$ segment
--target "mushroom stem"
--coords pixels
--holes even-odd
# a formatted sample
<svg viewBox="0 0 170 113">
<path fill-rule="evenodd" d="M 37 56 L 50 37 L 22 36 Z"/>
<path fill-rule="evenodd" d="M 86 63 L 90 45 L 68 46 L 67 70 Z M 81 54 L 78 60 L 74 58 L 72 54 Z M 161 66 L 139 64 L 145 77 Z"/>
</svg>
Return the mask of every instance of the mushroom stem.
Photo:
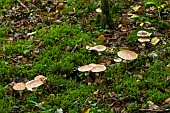
<svg viewBox="0 0 170 113">
<path fill-rule="evenodd" d="M 95 73 L 96 76 L 95 77 L 94 85 L 98 85 L 96 84 L 99 83 L 99 79 L 100 73 Z"/>
<path fill-rule="evenodd" d="M 22 99 L 22 95 L 23 91 L 21 91 L 23 90 L 19 91 L 20 99 Z"/>
</svg>

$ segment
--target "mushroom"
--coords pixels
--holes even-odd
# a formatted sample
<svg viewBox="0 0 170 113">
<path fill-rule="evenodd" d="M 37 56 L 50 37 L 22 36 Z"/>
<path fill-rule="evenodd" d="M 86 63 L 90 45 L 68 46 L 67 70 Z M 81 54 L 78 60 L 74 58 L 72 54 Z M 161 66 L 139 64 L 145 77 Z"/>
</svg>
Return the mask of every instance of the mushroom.
<svg viewBox="0 0 170 113">
<path fill-rule="evenodd" d="M 92 50 L 92 46 L 86 46 L 87 51 L 88 50 Z"/>
<path fill-rule="evenodd" d="M 92 66 L 94 67 L 90 70 L 95 73 L 96 77 L 95 75 L 95 79 L 94 84 L 100 83 L 99 74 L 99 72 L 105 71 L 106 69 L 107 68 L 103 65 L 97 64 L 94 66 Z"/>
<path fill-rule="evenodd" d="M 98 65 L 92 66 L 94 67 L 90 70 L 93 72 L 101 72 L 107 69 L 106 68 L 104 65 L 96 64 Z"/>
<path fill-rule="evenodd" d="M 47 81 L 47 77 L 46 77 L 42 75 L 39 75 L 35 77 L 34 80 L 40 80 L 44 82 L 46 79 Z"/>
<path fill-rule="evenodd" d="M 89 75 L 88 71 L 90 71 L 93 67 L 93 65 L 85 65 L 80 67 L 79 66 L 78 71 L 83 72 L 85 72 L 85 76 L 87 76 L 88 82 L 90 78 Z M 80 74 L 80 76 L 81 76 L 81 75 Z"/>
<path fill-rule="evenodd" d="M 127 50 L 122 50 L 117 53 L 119 57 L 125 60 L 133 60 L 138 58 L 138 54 L 133 51 Z M 127 61 L 126 63 L 126 70 L 127 68 Z"/>
<path fill-rule="evenodd" d="M 149 42 L 151 40 L 147 38 L 139 38 L 138 41 L 142 43 L 145 42 Z"/>
<path fill-rule="evenodd" d="M 46 82 L 47 79 L 48 78 L 42 75 L 39 75 L 35 77 L 34 80 L 41 80 L 43 82 L 44 86 L 46 86 L 49 90 L 49 86 L 47 84 L 47 80 Z"/>
<path fill-rule="evenodd" d="M 85 65 L 80 67 L 79 66 L 78 71 L 83 72 L 89 71 L 94 67 L 91 65 Z"/>
<path fill-rule="evenodd" d="M 114 61 L 117 62 L 121 62 L 123 60 L 120 58 L 114 58 Z"/>
<path fill-rule="evenodd" d="M 97 8 L 96 11 L 97 13 L 101 13 L 102 12 L 101 8 Z"/>
<path fill-rule="evenodd" d="M 106 50 L 106 46 L 102 45 L 99 45 L 92 47 L 92 50 L 95 50 L 99 52 Z"/>
<path fill-rule="evenodd" d="M 88 64 L 93 67 L 97 65 L 98 64 L 92 63 Z"/>
<path fill-rule="evenodd" d="M 126 50 L 122 50 L 117 53 L 120 58 L 127 60 L 132 60 L 137 59 L 138 55 L 138 53 L 137 55 L 134 51 Z"/>
<path fill-rule="evenodd" d="M 137 34 L 137 36 L 142 37 L 150 37 L 152 33 L 151 33 L 144 31 L 138 31 Z"/>
<path fill-rule="evenodd" d="M 141 48 L 145 48 L 145 43 L 149 42 L 151 40 L 147 38 L 139 38 L 138 41 L 141 42 L 141 43 L 143 47 Z"/>
<path fill-rule="evenodd" d="M 27 82 L 26 81 L 26 86 L 27 90 L 33 91 L 33 88 L 36 88 L 42 85 L 43 83 L 43 81 L 39 80 L 32 80 Z"/>
<path fill-rule="evenodd" d="M 22 93 L 26 86 L 26 84 L 22 82 L 18 83 L 17 83 L 13 85 L 13 89 L 19 91 L 20 97 L 21 99 L 22 97 Z"/>
</svg>

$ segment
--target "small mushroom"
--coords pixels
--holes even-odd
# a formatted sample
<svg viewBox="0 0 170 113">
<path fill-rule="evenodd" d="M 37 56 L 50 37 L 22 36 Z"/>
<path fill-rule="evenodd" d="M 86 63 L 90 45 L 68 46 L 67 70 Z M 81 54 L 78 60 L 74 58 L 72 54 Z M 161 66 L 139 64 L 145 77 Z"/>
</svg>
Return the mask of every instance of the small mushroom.
<svg viewBox="0 0 170 113">
<path fill-rule="evenodd" d="M 46 80 L 47 80 L 47 77 L 46 77 L 42 75 L 39 75 L 35 77 L 34 80 L 41 80 L 43 82 L 44 86 L 46 86 L 49 90 L 49 87 Z"/>
<path fill-rule="evenodd" d="M 97 13 L 101 13 L 102 12 L 101 8 L 97 8 L 96 11 Z"/>
<path fill-rule="evenodd" d="M 138 54 L 133 51 L 127 50 L 122 50 L 117 53 L 120 58 L 127 60 L 132 60 L 137 59 L 138 55 Z"/>
<path fill-rule="evenodd" d="M 98 64 L 92 63 L 88 64 L 93 67 L 97 65 Z"/>
<path fill-rule="evenodd" d="M 92 47 L 92 50 L 95 50 L 99 52 L 106 50 L 106 46 L 102 45 L 99 45 Z"/>
<path fill-rule="evenodd" d="M 93 67 L 91 70 L 94 74 L 95 72 L 96 77 L 95 75 L 95 79 L 94 84 L 100 83 L 101 80 L 99 78 L 100 71 L 101 72 L 106 70 L 106 67 L 103 65 L 97 64 L 94 66 Z"/>
<path fill-rule="evenodd" d="M 151 40 L 147 38 L 139 38 L 138 41 L 142 43 L 145 42 L 149 42 Z"/>
<path fill-rule="evenodd" d="M 83 72 L 89 71 L 94 67 L 91 65 L 85 65 L 80 67 L 79 66 L 78 71 Z"/>
<path fill-rule="evenodd" d="M 92 50 L 92 46 L 86 46 L 87 51 L 88 50 Z"/>
<path fill-rule="evenodd" d="M 26 81 L 26 86 L 27 90 L 33 91 L 33 87 L 34 88 L 41 86 L 43 83 L 43 81 L 39 80 L 32 80 L 27 82 Z"/>
<path fill-rule="evenodd" d="M 106 67 L 103 65 L 97 64 L 96 66 L 92 66 L 94 67 L 90 70 L 93 72 L 101 72 L 106 70 Z"/>
<path fill-rule="evenodd" d="M 150 37 L 152 33 L 150 33 L 146 31 L 138 31 L 137 34 L 137 36 L 142 37 Z"/>
<path fill-rule="evenodd" d="M 26 84 L 22 82 L 18 83 L 17 83 L 13 85 L 13 89 L 19 91 L 20 97 L 21 99 L 22 97 L 22 93 L 26 86 Z"/>
<path fill-rule="evenodd" d="M 121 62 L 123 60 L 120 58 L 114 58 L 114 61 L 117 62 Z"/>
<path fill-rule="evenodd" d="M 146 43 L 150 41 L 150 39 L 146 38 L 139 38 L 138 41 L 141 42 L 141 46 L 142 44 L 141 48 L 145 49 Z"/>
<path fill-rule="evenodd" d="M 122 50 L 117 53 L 119 57 L 125 60 L 133 60 L 138 58 L 138 54 L 133 51 L 127 50 Z M 127 68 L 127 62 L 125 63 L 126 65 L 126 70 Z"/>
<path fill-rule="evenodd" d="M 39 75 L 35 77 L 34 80 L 40 80 L 44 82 L 46 79 L 47 81 L 47 77 L 46 77 L 42 75 Z"/>
</svg>

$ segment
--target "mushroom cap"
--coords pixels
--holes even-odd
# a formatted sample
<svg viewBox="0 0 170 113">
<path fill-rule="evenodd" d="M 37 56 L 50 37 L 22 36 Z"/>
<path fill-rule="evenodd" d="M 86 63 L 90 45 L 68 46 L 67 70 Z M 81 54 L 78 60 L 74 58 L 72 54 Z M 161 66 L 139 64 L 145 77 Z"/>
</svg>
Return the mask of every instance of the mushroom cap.
<svg viewBox="0 0 170 113">
<path fill-rule="evenodd" d="M 114 58 L 114 61 L 117 62 L 121 62 L 123 60 L 120 58 Z"/>
<path fill-rule="evenodd" d="M 139 38 L 138 41 L 141 42 L 149 42 L 151 40 L 147 38 Z"/>
<path fill-rule="evenodd" d="M 92 47 L 92 50 L 100 51 L 104 51 L 106 48 L 106 46 L 102 45 L 99 45 Z"/>
<path fill-rule="evenodd" d="M 138 56 L 139 55 L 134 52 L 129 50 L 122 50 L 117 53 L 120 58 L 127 60 L 133 60 L 137 58 Z"/>
<path fill-rule="evenodd" d="M 86 49 L 88 50 L 92 50 L 92 46 L 88 46 L 87 44 Z"/>
<path fill-rule="evenodd" d="M 42 85 L 43 83 L 43 81 L 39 80 L 32 80 L 27 82 L 26 81 L 26 86 L 27 90 L 33 91 L 32 88 L 38 87 Z"/>
<path fill-rule="evenodd" d="M 100 72 L 106 70 L 106 67 L 103 65 L 97 64 L 99 65 L 93 66 L 94 67 L 90 70 L 93 72 Z"/>
<path fill-rule="evenodd" d="M 148 37 L 153 33 L 150 33 L 146 31 L 138 31 L 137 34 L 137 36 L 142 37 Z"/>
<path fill-rule="evenodd" d="M 35 77 L 34 80 L 39 80 L 43 81 L 47 80 L 47 77 L 46 77 L 42 75 L 39 75 Z"/>
<path fill-rule="evenodd" d="M 97 13 L 101 13 L 102 12 L 101 8 L 97 8 L 96 11 Z"/>
<path fill-rule="evenodd" d="M 91 65 L 85 65 L 80 67 L 79 66 L 78 71 L 83 72 L 89 71 L 94 67 Z"/>
<path fill-rule="evenodd" d="M 18 83 L 14 84 L 13 89 L 16 90 L 20 90 L 20 91 L 25 89 L 26 85 L 25 83 L 21 82 L 22 83 Z"/>
<path fill-rule="evenodd" d="M 92 63 L 88 64 L 93 67 L 99 64 Z"/>
</svg>

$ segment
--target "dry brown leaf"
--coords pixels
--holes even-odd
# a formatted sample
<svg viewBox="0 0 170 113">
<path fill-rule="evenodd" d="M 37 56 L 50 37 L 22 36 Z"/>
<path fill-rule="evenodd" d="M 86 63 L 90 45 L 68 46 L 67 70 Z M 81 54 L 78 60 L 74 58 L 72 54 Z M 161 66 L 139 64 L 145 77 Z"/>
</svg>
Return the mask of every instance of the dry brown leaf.
<svg viewBox="0 0 170 113">
<path fill-rule="evenodd" d="M 152 102 L 153 101 L 147 101 L 148 105 L 148 108 L 152 110 L 158 110 L 160 107 Z"/>
<path fill-rule="evenodd" d="M 99 34 L 98 39 L 100 42 L 104 42 L 106 39 L 104 35 L 100 35 Z"/>
<path fill-rule="evenodd" d="M 170 104 L 170 97 L 166 99 L 165 102 L 165 103 Z"/>
</svg>

